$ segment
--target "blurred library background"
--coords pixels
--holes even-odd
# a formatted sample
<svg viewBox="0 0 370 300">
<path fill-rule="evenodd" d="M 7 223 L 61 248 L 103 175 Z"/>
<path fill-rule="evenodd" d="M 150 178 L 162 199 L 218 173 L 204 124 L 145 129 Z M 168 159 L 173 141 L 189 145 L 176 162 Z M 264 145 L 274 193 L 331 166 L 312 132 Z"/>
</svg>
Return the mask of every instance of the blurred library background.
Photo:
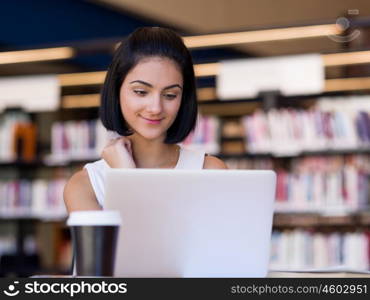
<svg viewBox="0 0 370 300">
<path fill-rule="evenodd" d="M 270 269 L 299 270 L 341 267 L 357 270 L 370 270 L 370 0 L 293 1 L 253 0 L 61 0 L 57 1 L 35 0 L 2 0 L 0 6 L 0 276 L 27 276 L 39 274 L 69 274 L 72 254 L 69 230 L 65 225 L 66 213 L 62 196 L 64 185 L 71 174 L 88 162 L 97 160 L 108 135 L 98 119 L 99 92 L 117 43 L 139 26 L 162 26 L 172 28 L 182 35 L 193 56 L 200 112 L 196 130 L 183 142 L 186 147 L 201 148 L 225 161 L 232 169 L 274 169 L 277 173 L 276 206 L 272 236 Z"/>
</svg>

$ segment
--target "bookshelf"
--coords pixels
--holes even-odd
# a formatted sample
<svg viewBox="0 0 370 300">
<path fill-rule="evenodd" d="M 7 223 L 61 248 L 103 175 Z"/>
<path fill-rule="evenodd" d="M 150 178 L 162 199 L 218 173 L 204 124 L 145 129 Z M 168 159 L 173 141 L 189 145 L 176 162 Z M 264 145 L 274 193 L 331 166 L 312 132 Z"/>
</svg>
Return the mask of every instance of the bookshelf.
<svg viewBox="0 0 370 300">
<path fill-rule="evenodd" d="M 301 147 L 292 151 L 270 151 L 260 151 L 250 151 L 251 139 L 245 133 L 241 119 L 252 116 L 257 111 L 267 115 L 273 110 L 283 109 L 287 107 L 301 112 L 308 111 L 316 103 L 322 101 L 339 103 L 338 98 L 348 99 L 354 95 L 368 95 L 369 87 L 361 88 L 361 92 L 328 89 L 320 94 L 289 96 L 283 96 L 275 91 L 267 91 L 254 98 L 227 100 L 222 101 L 216 98 L 213 86 L 202 87 L 199 105 L 203 117 L 200 122 L 212 130 L 210 134 L 198 129 L 185 143 L 190 147 L 206 147 L 207 152 L 213 154 L 230 163 L 231 167 L 251 168 L 265 168 L 291 170 L 294 160 L 298 166 L 305 158 L 319 158 L 323 160 L 338 157 L 347 158 L 353 155 L 370 158 L 370 144 L 363 143 L 341 148 L 333 145 L 325 145 L 315 150 Z M 66 85 L 66 76 L 60 75 L 62 82 L 60 108 L 51 112 L 27 113 L 31 124 L 35 124 L 38 131 L 36 139 L 36 153 L 30 161 L 16 156 L 9 160 L 0 160 L 0 174 L 9 173 L 14 178 L 31 180 L 41 178 L 65 178 L 86 163 L 99 158 L 99 148 L 104 144 L 105 138 L 101 135 L 96 122 L 99 100 L 96 95 L 103 77 L 100 71 L 98 83 L 75 87 Z M 16 237 L 13 253 L 25 260 L 26 254 L 24 250 L 30 232 L 42 240 L 42 245 L 50 245 L 52 250 L 50 255 L 44 250 L 39 249 L 39 258 L 34 257 L 33 265 L 40 269 L 19 269 L 19 263 L 12 272 L 23 274 L 40 271 L 41 263 L 49 274 L 67 272 L 70 248 L 68 230 L 64 225 L 65 213 L 54 214 L 52 209 L 43 209 L 43 212 L 21 211 L 5 212 L 2 208 L 0 215 L 0 231 L 3 224 L 13 223 Z M 293 232 L 296 239 L 302 239 L 301 234 L 306 236 L 312 233 L 339 234 L 352 233 L 358 231 L 365 235 L 370 225 L 370 211 L 364 205 L 353 211 L 330 215 L 317 211 L 308 211 L 304 209 L 299 212 L 293 211 L 277 212 L 274 217 L 274 230 L 280 233 Z M 66 135 L 72 142 L 67 145 L 60 142 Z M 370 104 L 370 96 L 364 101 Z M 366 182 L 370 181 L 369 171 Z M 1 209 L 5 204 L 1 202 Z M 310 140 L 314 144 L 316 140 Z"/>
<path fill-rule="evenodd" d="M 246 137 L 239 134 L 244 132 L 240 127 L 240 116 L 217 117 L 208 115 L 200 121 L 201 127 L 212 128 L 212 134 L 208 134 L 200 130 L 188 139 L 189 145 L 197 147 L 208 144 L 208 148 L 217 156 L 228 162 L 233 161 L 245 168 L 274 168 L 284 166 L 288 166 L 294 161 L 313 158 L 328 159 L 335 157 L 349 157 L 355 155 L 370 157 L 370 151 L 366 149 L 353 149 L 337 150 L 333 149 L 316 151 L 303 151 L 299 153 L 286 155 L 276 155 L 272 153 L 260 153 L 256 154 L 245 152 L 225 153 L 224 142 L 229 143 L 241 142 L 244 148 L 246 141 Z M 312 232 L 329 234 L 333 233 L 344 234 L 348 232 L 358 231 L 365 232 L 370 224 L 370 214 L 368 210 L 356 210 L 339 214 L 326 215 L 321 212 L 309 212 L 305 210 L 298 212 L 279 211 L 274 215 L 274 231 L 281 233 L 298 230 L 298 234 L 302 232 Z M 89 157 L 87 153 L 74 157 L 70 155 L 70 150 L 56 160 L 50 144 L 48 149 L 44 149 L 43 156 L 39 155 L 36 160 L 28 162 L 20 159 L 14 162 L 4 162 L 0 164 L 1 169 L 15 169 L 19 172 L 18 176 L 32 177 L 29 173 L 37 174 L 38 170 L 47 170 L 52 173 L 58 171 L 66 177 L 72 172 L 86 163 L 98 159 L 96 153 Z M 68 247 L 68 229 L 62 226 L 66 216 L 48 213 L 43 214 L 30 212 L 0 212 L 0 221 L 16 222 L 21 227 L 36 227 L 41 223 L 45 223 L 55 231 L 54 243 L 60 244 L 60 249 L 55 249 L 54 256 L 62 256 L 61 252 L 70 251 L 70 244 Z M 23 236 L 24 242 L 18 241 L 16 245 L 19 249 L 24 247 L 26 236 L 23 229 L 18 229 L 17 236 Z M 66 272 L 66 268 L 57 270 L 49 261 L 48 270 L 53 270 L 57 273 Z M 212 122 L 213 126 L 204 126 L 204 122 Z M 70 122 L 70 120 L 59 120 L 59 125 L 64 122 Z M 58 237 L 64 236 L 64 240 L 58 241 Z M 250 161 L 246 164 L 240 163 L 244 160 Z M 229 122 L 233 122 L 233 126 L 228 127 Z M 27 272 L 23 268 L 21 272 Z M 51 142 L 54 137 L 50 137 Z M 281 264 L 276 266 L 283 267 Z M 79 139 L 81 137 L 74 135 Z"/>
<path fill-rule="evenodd" d="M 368 212 L 366 213 L 361 213 L 348 215 L 336 216 L 326 216 L 319 214 L 309 214 L 305 213 L 295 214 L 289 214 L 279 213 L 275 214 L 274 219 L 274 224 L 275 228 L 283 228 L 306 227 L 322 227 L 320 228 L 329 227 L 364 227 L 370 226 L 370 213 Z"/>
</svg>

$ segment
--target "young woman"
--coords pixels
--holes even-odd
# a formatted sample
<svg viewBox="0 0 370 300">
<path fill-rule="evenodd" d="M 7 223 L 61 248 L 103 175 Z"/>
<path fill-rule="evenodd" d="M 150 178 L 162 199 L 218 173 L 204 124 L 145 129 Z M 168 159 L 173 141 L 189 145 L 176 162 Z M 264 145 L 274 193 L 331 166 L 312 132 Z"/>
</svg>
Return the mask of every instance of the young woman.
<svg viewBox="0 0 370 300">
<path fill-rule="evenodd" d="M 64 200 L 68 211 L 83 210 L 98 210 L 104 208 L 104 180 L 106 170 L 110 168 L 164 168 L 187 169 L 227 169 L 226 165 L 216 157 L 210 156 L 200 151 L 193 151 L 182 148 L 177 144 L 183 141 L 194 128 L 197 116 L 197 104 L 194 72 L 191 56 L 180 36 L 171 30 L 157 27 L 144 27 L 136 30 L 124 41 L 116 51 L 112 62 L 110 66 L 102 89 L 100 114 L 102 122 L 106 129 L 118 133 L 120 137 L 113 140 L 105 147 L 102 153 L 102 159 L 93 163 L 86 164 L 84 168 L 73 175 L 65 186 L 64 193 Z"/>
</svg>

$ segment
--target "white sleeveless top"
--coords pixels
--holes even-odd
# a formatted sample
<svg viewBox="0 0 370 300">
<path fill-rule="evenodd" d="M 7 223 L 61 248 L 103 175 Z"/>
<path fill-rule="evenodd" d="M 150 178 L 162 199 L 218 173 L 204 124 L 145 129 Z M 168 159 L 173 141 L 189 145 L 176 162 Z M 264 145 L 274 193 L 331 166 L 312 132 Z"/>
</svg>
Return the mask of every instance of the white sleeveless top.
<svg viewBox="0 0 370 300">
<path fill-rule="evenodd" d="M 84 167 L 87 170 L 90 181 L 96 196 L 97 200 L 101 207 L 105 206 L 104 205 L 105 185 L 105 179 L 106 171 L 110 168 L 103 158 L 95 162 L 86 164 Z M 180 147 L 179 159 L 174 169 L 203 169 L 205 155 L 205 151 L 199 150 L 190 150 L 183 147 L 179 145 Z"/>
</svg>

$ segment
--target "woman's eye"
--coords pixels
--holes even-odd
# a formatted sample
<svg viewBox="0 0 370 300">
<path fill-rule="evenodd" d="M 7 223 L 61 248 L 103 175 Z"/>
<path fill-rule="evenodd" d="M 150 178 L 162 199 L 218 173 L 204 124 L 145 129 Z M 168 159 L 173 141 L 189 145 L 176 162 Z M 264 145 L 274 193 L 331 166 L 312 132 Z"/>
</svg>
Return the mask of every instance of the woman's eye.
<svg viewBox="0 0 370 300">
<path fill-rule="evenodd" d="M 134 90 L 134 94 L 135 93 L 140 96 L 143 96 L 147 94 L 147 92 L 143 90 Z"/>
<path fill-rule="evenodd" d="M 175 94 L 165 94 L 164 96 L 168 99 L 172 100 L 170 99 L 174 99 L 178 96 Z"/>
</svg>

